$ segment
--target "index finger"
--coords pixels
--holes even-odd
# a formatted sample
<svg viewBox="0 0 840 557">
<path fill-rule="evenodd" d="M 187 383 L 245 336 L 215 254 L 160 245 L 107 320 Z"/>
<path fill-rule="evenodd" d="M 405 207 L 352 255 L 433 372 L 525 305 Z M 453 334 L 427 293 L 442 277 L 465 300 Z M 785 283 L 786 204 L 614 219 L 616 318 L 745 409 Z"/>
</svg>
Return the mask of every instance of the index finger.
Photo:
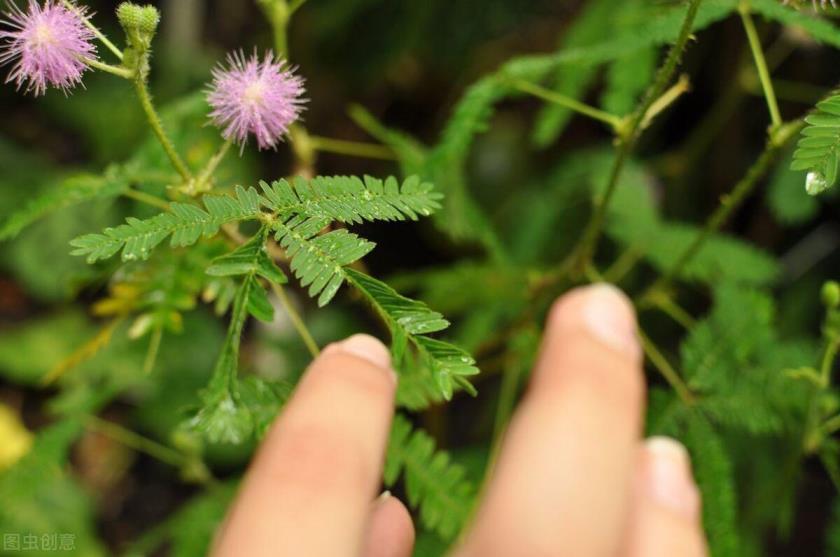
<svg viewBox="0 0 840 557">
<path fill-rule="evenodd" d="M 270 431 L 251 467 L 214 551 L 217 556 L 303 555 L 315 557 L 355 554 L 361 551 L 370 505 L 379 486 L 383 457 L 393 410 L 396 376 L 390 368 L 390 355 L 386 347 L 371 336 L 357 335 L 341 343 L 330 346 L 313 362 L 290 400 Z"/>
<path fill-rule="evenodd" d="M 528 391 L 507 432 L 495 470 L 491 474 L 483 505 L 479 508 L 474 529 L 468 535 L 460 554 L 488 556 L 500 555 L 616 555 L 631 497 L 631 482 L 641 427 L 644 388 L 640 348 L 636 338 L 636 324 L 632 305 L 616 288 L 602 284 L 575 290 L 556 303 L 549 316 L 541 353 Z"/>
</svg>

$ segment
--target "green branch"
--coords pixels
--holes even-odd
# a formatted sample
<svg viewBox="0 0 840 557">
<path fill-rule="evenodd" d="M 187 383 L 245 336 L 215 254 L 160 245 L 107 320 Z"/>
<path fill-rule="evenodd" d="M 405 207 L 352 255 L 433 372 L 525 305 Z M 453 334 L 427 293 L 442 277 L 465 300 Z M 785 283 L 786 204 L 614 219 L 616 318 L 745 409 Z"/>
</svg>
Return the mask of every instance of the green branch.
<svg viewBox="0 0 840 557">
<path fill-rule="evenodd" d="M 740 4 L 738 8 L 753 56 L 770 114 L 772 125 L 771 130 L 775 130 L 783 124 L 772 82 L 768 68 L 756 29 L 751 17 L 748 1 L 743 0 Z"/>
<path fill-rule="evenodd" d="M 658 71 L 654 81 L 643 100 L 629 119 L 626 128 L 622 130 L 619 136 L 619 150 L 612 168 L 605 192 L 598 202 L 577 250 L 573 255 L 573 269 L 580 273 L 588 267 L 594 255 L 602 232 L 607 210 L 616 189 L 625 164 L 634 148 L 643 129 L 642 125 L 650 109 L 665 92 L 677 68 L 686 45 L 691 35 L 691 30 L 702 0 L 690 0 L 687 12 L 678 36 L 665 61 Z"/>
<path fill-rule="evenodd" d="M 141 77 L 137 77 L 134 81 L 137 94 L 144 112 L 155 136 L 157 137 L 173 166 L 185 183 L 189 183 L 192 179 L 192 174 L 181 158 L 171 140 L 167 135 L 165 131 L 161 120 L 155 108 L 150 95 L 146 81 Z"/>
</svg>

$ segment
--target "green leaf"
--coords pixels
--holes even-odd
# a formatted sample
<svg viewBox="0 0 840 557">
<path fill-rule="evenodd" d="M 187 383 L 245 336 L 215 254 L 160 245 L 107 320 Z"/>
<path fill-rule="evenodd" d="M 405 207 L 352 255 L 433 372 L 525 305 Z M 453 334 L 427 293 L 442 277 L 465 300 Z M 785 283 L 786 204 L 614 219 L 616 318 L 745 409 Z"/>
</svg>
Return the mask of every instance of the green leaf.
<svg viewBox="0 0 840 557">
<path fill-rule="evenodd" d="M 108 169 L 103 177 L 90 174 L 76 174 L 64 178 L 58 186 L 47 190 L 39 196 L 31 200 L 21 209 L 11 214 L 7 220 L 0 227 L 0 240 L 14 238 L 22 230 L 37 220 L 51 213 L 88 200 L 113 198 L 118 196 L 129 188 L 129 183 L 120 176 L 118 168 L 114 166 Z"/>
<path fill-rule="evenodd" d="M 801 137 L 793 156 L 792 170 L 805 171 L 809 172 L 805 182 L 806 189 L 809 194 L 815 195 L 835 185 L 840 171 L 840 95 L 834 95 L 818 103 L 815 111 L 804 118 L 807 124 L 801 133 Z"/>
<path fill-rule="evenodd" d="M 271 381 L 262 379 L 250 374 L 239 383 L 239 393 L 241 402 L 251 414 L 254 428 L 254 434 L 258 440 L 262 439 L 276 417 L 279 411 L 290 397 L 294 386 L 284 381 Z"/>
<path fill-rule="evenodd" d="M 737 488 L 734 478 L 733 467 L 724 444 L 707 420 L 699 413 L 694 412 L 688 417 L 685 425 L 684 440 L 691 456 L 694 475 L 702 494 L 703 506 L 703 522 L 712 555 L 716 557 L 740 557 L 737 523 Z"/>
<path fill-rule="evenodd" d="M 441 194 L 434 192 L 431 184 L 420 180 L 417 176 L 410 176 L 400 185 L 395 177 L 389 177 L 384 181 L 367 176 L 362 179 L 352 176 L 335 176 L 331 177 L 318 177 L 308 180 L 301 177 L 294 178 L 294 186 L 285 180 L 274 181 L 270 186 L 264 182 L 260 184 L 268 202 L 267 206 L 279 215 L 282 220 L 293 214 L 340 221 L 346 223 L 360 223 L 364 221 L 378 221 L 417 220 L 419 216 L 429 216 L 440 207 Z"/>
<path fill-rule="evenodd" d="M 755 290 L 724 283 L 715 289 L 715 304 L 711 314 L 691 330 L 681 347 L 682 365 L 689 387 L 700 396 L 698 404 L 714 422 L 742 429 L 754 434 L 778 433 L 784 430 L 787 424 L 797 423 L 804 414 L 809 387 L 791 378 L 785 369 L 791 365 L 807 363 L 808 353 L 799 349 L 796 343 L 780 341 L 774 327 L 775 308 L 769 297 Z M 795 361 L 801 357 L 806 361 Z"/>
<path fill-rule="evenodd" d="M 308 288 L 309 295 L 313 297 L 318 296 L 318 305 L 323 307 L 334 297 L 346 278 L 347 266 L 365 256 L 374 248 L 375 244 L 343 229 L 335 230 L 319 236 L 318 232 L 328 224 L 328 220 L 323 218 L 308 218 L 297 216 L 285 221 L 274 221 L 271 226 L 275 231 L 275 238 L 286 251 L 291 259 L 290 267 L 303 286 Z"/>
<path fill-rule="evenodd" d="M 166 238 L 171 236 L 171 247 L 182 247 L 192 245 L 202 237 L 210 237 L 216 235 L 223 224 L 259 218 L 261 198 L 254 188 L 246 190 L 237 185 L 235 197 L 224 195 L 206 195 L 202 200 L 206 210 L 193 205 L 172 202 L 170 212 L 160 214 L 150 219 L 142 220 L 131 217 L 127 219 L 126 223 L 117 227 L 105 229 L 101 234 L 90 234 L 74 239 L 70 244 L 76 248 L 71 254 L 86 256 L 89 263 L 110 258 L 122 249 L 122 260 L 129 261 L 148 258 L 152 250 Z"/>
<path fill-rule="evenodd" d="M 840 48 L 840 29 L 829 21 L 820 17 L 795 10 L 775 0 L 750 0 L 749 7 L 754 11 L 763 15 L 767 18 L 778 22 L 788 27 L 800 29 L 804 31 L 819 43 L 830 45 L 836 48 Z"/>
<path fill-rule="evenodd" d="M 265 233 L 258 233 L 246 243 L 229 253 L 214 259 L 211 265 L 206 271 L 209 276 L 226 277 L 254 274 L 276 284 L 284 284 L 288 282 L 286 275 L 274 262 L 268 254 L 265 245 Z"/>
<path fill-rule="evenodd" d="M 428 528 L 433 530 L 445 540 L 453 540 L 461 530 L 469 517 L 475 498 L 475 487 L 467 480 L 464 468 L 452 462 L 447 453 L 436 451 L 434 440 L 422 430 L 412 430 L 409 420 L 398 414 L 394 419 L 385 461 L 384 481 L 387 486 L 393 486 L 403 473 L 409 502 L 414 507 L 419 507 L 421 521 Z"/>
<path fill-rule="evenodd" d="M 431 338 L 424 335 L 446 329 L 449 324 L 440 314 L 429 309 L 425 304 L 402 296 L 385 283 L 358 271 L 346 269 L 348 280 L 359 290 L 385 320 L 393 336 L 395 363 L 401 366 L 403 359 L 401 345 L 408 340 L 417 350 L 421 365 L 425 366 L 429 372 L 428 377 L 447 401 L 451 398 L 455 389 L 461 387 L 474 394 L 475 390 L 466 378 L 479 373 L 474 360 L 467 352 L 451 344 Z M 424 376 L 416 370 L 413 376 L 415 381 Z"/>
</svg>

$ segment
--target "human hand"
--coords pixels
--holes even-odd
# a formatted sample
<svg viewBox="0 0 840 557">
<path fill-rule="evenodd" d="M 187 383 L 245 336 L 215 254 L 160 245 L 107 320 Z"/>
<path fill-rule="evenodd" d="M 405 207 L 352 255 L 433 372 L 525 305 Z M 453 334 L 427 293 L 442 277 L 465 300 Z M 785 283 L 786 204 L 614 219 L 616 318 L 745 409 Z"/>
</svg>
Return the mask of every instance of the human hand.
<svg viewBox="0 0 840 557">
<path fill-rule="evenodd" d="M 528 391 L 510 425 L 473 522 L 454 552 L 457 557 L 567 556 L 692 557 L 707 554 L 700 516 L 700 496 L 692 476 L 687 451 L 675 441 L 665 438 L 641 439 L 644 401 L 644 381 L 634 313 L 630 302 L 612 286 L 596 285 L 575 290 L 559 300 L 550 312 L 541 350 Z M 399 557 L 410 556 L 415 532 L 407 509 L 393 496 L 376 499 L 397 385 L 387 348 L 370 336 L 358 335 L 327 347 L 308 369 L 295 393 L 268 434 L 217 537 L 213 554 L 218 557 L 261 555 Z"/>
</svg>

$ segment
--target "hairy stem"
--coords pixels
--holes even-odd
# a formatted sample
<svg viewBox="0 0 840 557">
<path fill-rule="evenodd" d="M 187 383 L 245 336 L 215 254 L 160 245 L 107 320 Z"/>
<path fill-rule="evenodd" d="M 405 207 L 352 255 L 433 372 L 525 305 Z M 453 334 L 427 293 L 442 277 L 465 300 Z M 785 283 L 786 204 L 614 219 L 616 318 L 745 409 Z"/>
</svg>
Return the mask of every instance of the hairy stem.
<svg viewBox="0 0 840 557">
<path fill-rule="evenodd" d="M 162 122 L 155 108 L 150 95 L 147 84 L 145 79 L 138 77 L 134 81 L 137 94 L 144 112 L 152 129 L 165 151 L 173 166 L 185 183 L 189 183 L 192 179 L 192 174 L 177 152 L 173 143 L 164 130 Z"/>
<path fill-rule="evenodd" d="M 673 280 L 681 274 L 685 267 L 700 251 L 708 239 L 726 223 L 730 217 L 743 203 L 750 196 L 776 159 L 781 149 L 789 139 L 796 135 L 802 126 L 802 122 L 796 122 L 786 129 L 784 136 L 768 141 L 764 151 L 748 171 L 746 175 L 737 183 L 732 192 L 722 197 L 720 205 L 708 219 L 704 227 L 679 257 L 674 265 L 654 282 L 641 297 L 642 303 L 646 302 L 659 291 L 667 290 Z"/>
<path fill-rule="evenodd" d="M 83 58 L 84 63 L 91 67 L 117 76 L 126 79 L 132 79 L 136 76 L 133 71 L 123 67 L 100 62 L 98 60 L 91 58 Z"/>
<path fill-rule="evenodd" d="M 746 0 L 742 0 L 738 8 L 753 56 L 770 114 L 772 125 L 771 129 L 775 129 L 782 125 L 782 121 L 775 93 L 765 57 L 760 42 L 755 26 L 750 14 L 749 4 Z"/>
<path fill-rule="evenodd" d="M 313 358 L 315 358 L 321 353 L 317 343 L 310 332 L 301 316 L 294 307 L 290 299 L 289 299 L 283 286 L 272 282 L 271 286 L 275 294 L 279 299 L 291 321 Z"/>
<path fill-rule="evenodd" d="M 106 37 L 72 1 L 68 0 L 61 0 L 64 5 L 70 10 L 82 18 L 85 25 L 103 45 L 105 45 L 119 60 L 123 60 L 123 52 Z"/>
<path fill-rule="evenodd" d="M 691 31 L 701 0 L 690 0 L 687 12 L 678 36 L 665 61 L 658 71 L 654 81 L 640 104 L 630 117 L 626 126 L 619 135 L 619 149 L 609 177 L 605 192 L 598 202 L 574 257 L 574 268 L 581 272 L 588 267 L 595 253 L 602 231 L 608 207 L 614 194 L 624 167 L 639 138 L 644 120 L 649 110 L 665 91 L 677 68 L 686 45 L 691 35 Z"/>
</svg>

